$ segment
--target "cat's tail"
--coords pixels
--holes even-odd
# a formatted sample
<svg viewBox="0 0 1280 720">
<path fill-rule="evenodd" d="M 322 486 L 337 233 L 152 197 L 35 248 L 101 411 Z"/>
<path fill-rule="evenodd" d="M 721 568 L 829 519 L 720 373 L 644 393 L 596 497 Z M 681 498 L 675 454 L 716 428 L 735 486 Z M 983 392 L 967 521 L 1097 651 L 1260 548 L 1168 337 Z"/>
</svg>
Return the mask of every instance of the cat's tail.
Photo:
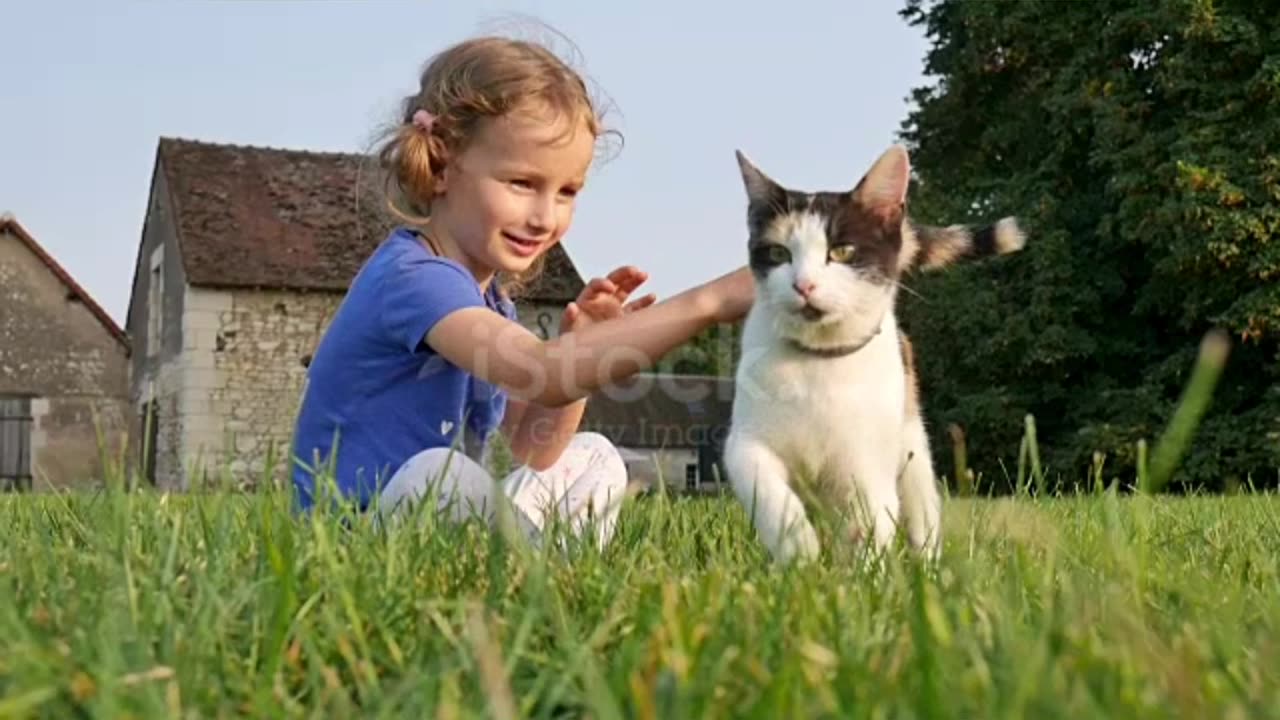
<svg viewBox="0 0 1280 720">
<path fill-rule="evenodd" d="M 919 268 L 927 270 L 935 269 L 961 262 L 1017 252 L 1025 246 L 1026 236 L 1015 217 L 1005 217 L 993 224 L 983 226 L 953 225 L 942 227 L 921 224 L 908 220 L 904 225 L 902 261 L 904 270 Z"/>
</svg>

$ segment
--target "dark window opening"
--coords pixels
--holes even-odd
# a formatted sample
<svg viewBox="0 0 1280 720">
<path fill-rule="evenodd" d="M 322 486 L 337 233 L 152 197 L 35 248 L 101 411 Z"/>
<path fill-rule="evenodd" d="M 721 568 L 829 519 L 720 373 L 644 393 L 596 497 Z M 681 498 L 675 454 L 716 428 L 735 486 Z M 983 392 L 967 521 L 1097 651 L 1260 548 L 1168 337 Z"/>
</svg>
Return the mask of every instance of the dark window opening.
<svg viewBox="0 0 1280 720">
<path fill-rule="evenodd" d="M 30 397 L 0 396 L 0 490 L 6 491 L 23 490 L 30 490 L 32 484 L 31 451 L 31 434 L 33 421 Z"/>
</svg>

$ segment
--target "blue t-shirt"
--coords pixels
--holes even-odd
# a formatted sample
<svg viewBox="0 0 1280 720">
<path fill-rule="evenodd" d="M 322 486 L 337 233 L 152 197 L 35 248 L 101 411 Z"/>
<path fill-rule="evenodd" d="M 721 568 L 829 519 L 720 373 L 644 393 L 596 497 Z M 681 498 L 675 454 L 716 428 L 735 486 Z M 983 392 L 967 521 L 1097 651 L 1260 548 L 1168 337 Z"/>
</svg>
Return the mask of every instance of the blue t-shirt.
<svg viewBox="0 0 1280 720">
<path fill-rule="evenodd" d="M 298 504 L 303 511 L 313 506 L 314 474 L 331 475 L 343 496 L 364 510 L 402 463 L 424 449 L 443 446 L 467 447 L 474 453 L 501 421 L 507 402 L 507 393 L 446 361 L 425 344 L 425 335 L 444 316 L 463 307 L 488 307 L 514 321 L 515 306 L 497 291 L 496 280 L 484 294 L 473 275 L 457 261 L 434 255 L 414 231 L 402 228 L 391 233 L 365 263 L 353 281 L 314 354 L 296 424 L 293 446 L 292 478 Z"/>
</svg>

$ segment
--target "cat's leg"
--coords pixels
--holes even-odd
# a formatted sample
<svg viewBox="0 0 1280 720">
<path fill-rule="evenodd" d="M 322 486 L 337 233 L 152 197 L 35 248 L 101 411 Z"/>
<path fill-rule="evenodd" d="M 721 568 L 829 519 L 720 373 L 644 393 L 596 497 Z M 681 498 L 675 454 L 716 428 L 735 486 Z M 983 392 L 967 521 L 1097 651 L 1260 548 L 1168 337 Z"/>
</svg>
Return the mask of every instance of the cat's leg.
<svg viewBox="0 0 1280 720">
<path fill-rule="evenodd" d="M 816 558 L 819 553 L 819 543 L 815 532 L 806 515 L 802 502 L 789 485 L 787 468 L 774 451 L 757 439 L 745 434 L 731 433 L 726 442 L 724 453 L 725 467 L 735 494 L 746 510 L 762 540 L 774 558 L 785 564 L 797 559 L 804 560 Z"/>
<path fill-rule="evenodd" d="M 938 488 L 928 439 L 922 419 L 918 415 L 907 418 L 904 429 L 903 468 L 898 481 L 898 490 L 901 500 L 902 517 L 911 545 L 930 560 L 936 559 L 939 552 L 941 528 L 941 498 Z"/>
<path fill-rule="evenodd" d="M 902 463 L 898 479 L 898 491 L 902 505 L 903 522 L 906 527 L 910 544 L 931 560 L 936 558 L 940 542 L 941 497 L 939 493 L 928 439 L 921 410 L 919 383 L 912 343 L 905 333 L 899 332 L 899 346 L 905 372 L 905 384 Z"/>
<path fill-rule="evenodd" d="M 858 441 L 851 443 L 840 459 L 836 471 L 848 482 L 848 501 L 855 516 L 850 521 L 856 523 L 851 536 L 871 541 L 876 550 L 885 551 L 892 545 L 898 528 L 901 505 L 897 483 L 902 443 L 898 433 L 868 429 L 857 436 Z"/>
</svg>

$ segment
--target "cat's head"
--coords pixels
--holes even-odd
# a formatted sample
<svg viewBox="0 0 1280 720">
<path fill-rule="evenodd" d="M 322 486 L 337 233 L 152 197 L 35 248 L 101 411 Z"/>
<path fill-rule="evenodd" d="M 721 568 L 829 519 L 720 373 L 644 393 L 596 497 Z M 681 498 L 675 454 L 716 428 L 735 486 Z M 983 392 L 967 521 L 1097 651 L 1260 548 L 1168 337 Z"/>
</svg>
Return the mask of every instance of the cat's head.
<svg viewBox="0 0 1280 720">
<path fill-rule="evenodd" d="M 894 303 L 904 241 L 905 202 L 911 167 L 905 149 L 895 145 L 882 154 L 851 191 L 803 192 L 781 186 L 752 164 L 740 150 L 737 155 L 748 197 L 749 262 L 756 279 L 757 294 L 753 310 L 766 314 L 778 334 L 813 348 L 830 348 L 868 342 Z"/>
</svg>

